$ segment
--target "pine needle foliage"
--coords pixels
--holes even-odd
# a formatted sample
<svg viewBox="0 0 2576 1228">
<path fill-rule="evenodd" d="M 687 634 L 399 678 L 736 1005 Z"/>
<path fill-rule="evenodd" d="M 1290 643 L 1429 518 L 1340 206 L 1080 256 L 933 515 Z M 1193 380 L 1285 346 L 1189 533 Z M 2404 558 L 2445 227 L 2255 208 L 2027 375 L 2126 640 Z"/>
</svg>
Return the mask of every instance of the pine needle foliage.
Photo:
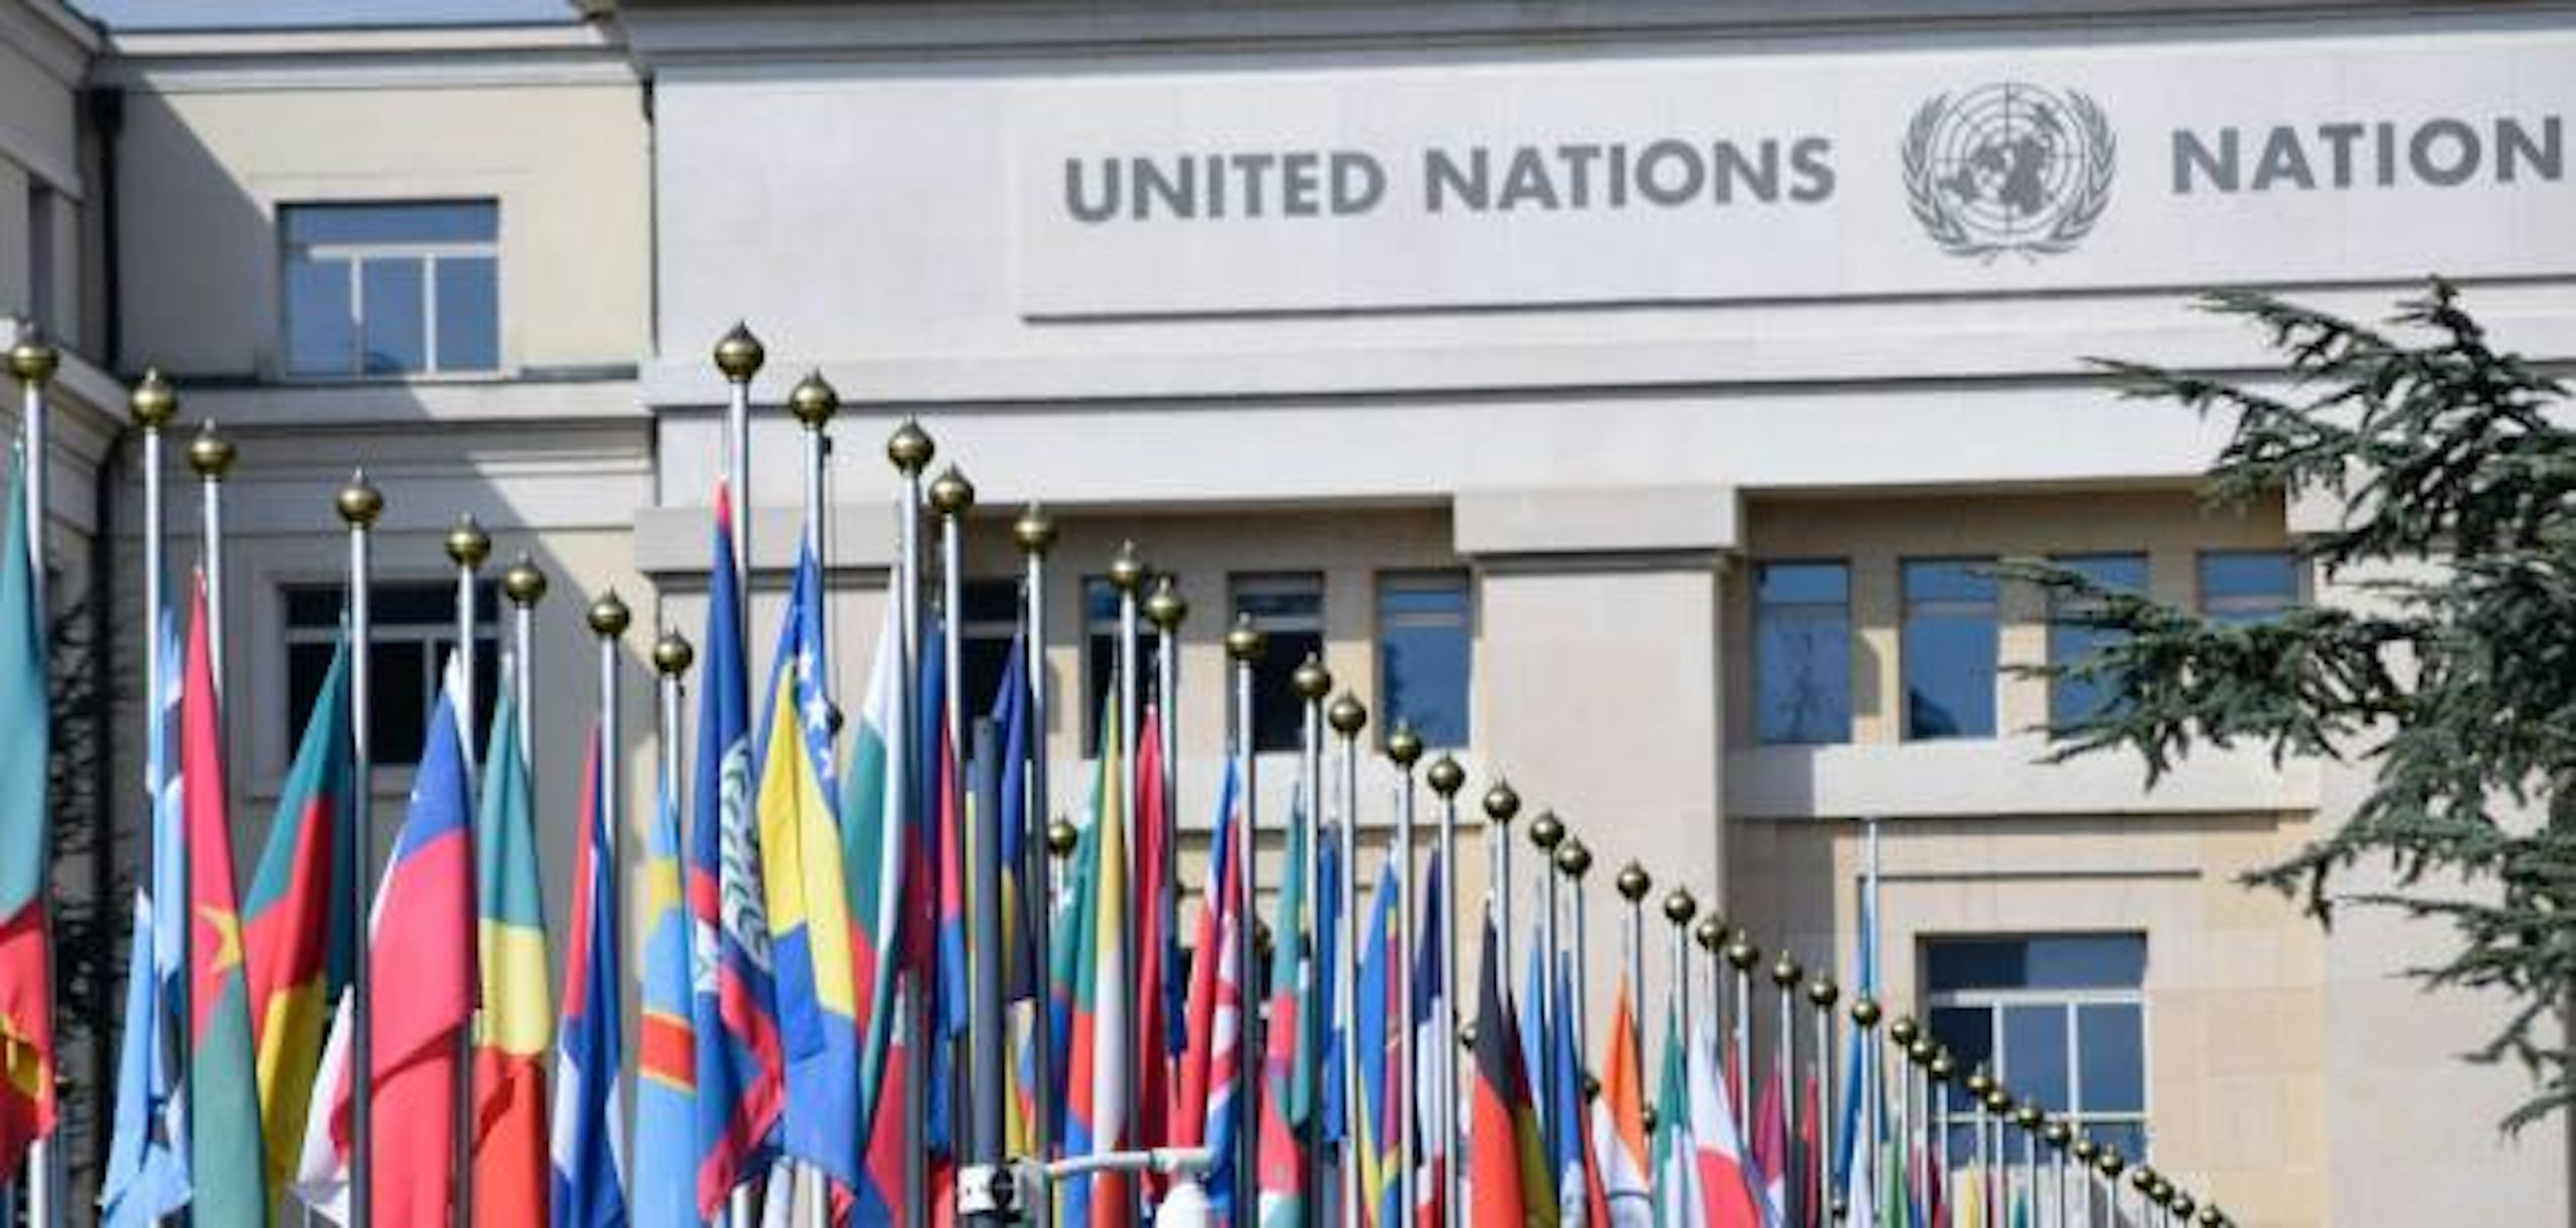
<svg viewBox="0 0 2576 1228">
<path fill-rule="evenodd" d="M 2271 621 L 2235 624 L 2179 610 L 2038 562 L 2012 562 L 2004 570 L 2051 591 L 2064 620 L 2113 633 L 2093 656 L 2028 671 L 2091 680 L 2109 698 L 2093 714 L 2056 729 L 2055 759 L 2127 748 L 2143 758 L 2152 788 L 2196 747 L 2262 746 L 2276 759 L 2315 755 L 2368 766 L 2372 785 L 2350 820 L 2320 831 L 2296 856 L 2246 876 L 2249 884 L 2294 895 L 2323 924 L 2343 905 L 2387 907 L 2450 925 L 2459 940 L 2442 962 L 2411 971 L 2427 988 L 2500 993 L 2514 1008 L 2472 1061 L 2519 1061 L 2531 1074 L 2534 1092 L 2502 1122 L 2508 1132 L 2576 1105 L 2567 1029 L 2576 992 L 2576 429 L 2567 387 L 2518 355 L 2497 348 L 2449 284 L 2440 281 L 2372 327 L 2256 292 L 2212 293 L 2200 305 L 2262 329 L 2285 369 L 2259 388 L 2135 362 L 2096 360 L 2120 391 L 2232 420 L 2232 435 L 2207 475 L 2206 495 L 2219 504 L 2319 497 L 2344 510 L 2332 530 L 2303 537 L 2295 549 L 2362 599 L 2332 608 L 2301 604 Z M 2394 870 L 2368 891 L 2340 891 L 2337 874 L 2369 858 Z"/>
</svg>

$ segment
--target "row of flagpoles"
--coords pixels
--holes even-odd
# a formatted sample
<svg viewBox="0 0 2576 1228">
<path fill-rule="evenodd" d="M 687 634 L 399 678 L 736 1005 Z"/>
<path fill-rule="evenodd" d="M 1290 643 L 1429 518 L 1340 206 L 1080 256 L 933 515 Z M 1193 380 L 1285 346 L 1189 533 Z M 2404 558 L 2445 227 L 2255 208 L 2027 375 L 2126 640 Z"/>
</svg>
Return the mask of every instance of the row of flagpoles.
<svg viewBox="0 0 2576 1228">
<path fill-rule="evenodd" d="M 532 628 L 547 580 L 525 555 L 504 576 L 511 628 L 489 740 L 473 746 L 477 576 L 491 543 L 468 519 L 446 541 L 457 579 L 456 643 L 399 834 L 374 883 L 368 810 L 372 536 L 384 499 L 360 476 L 336 496 L 349 544 L 346 625 L 246 894 L 236 897 L 223 767 L 220 482 L 230 448 L 198 440 L 206 529 L 184 635 L 163 601 L 162 440 L 177 398 L 156 374 L 133 391 L 144 460 L 151 867 L 139 883 L 103 1214 L 109 1223 L 249 1223 L 313 1212 L 353 1225 L 1038 1222 L 1519 1228 L 1528 1223 L 1670 1228 L 2225 1224 L 2225 1215 L 1951 1058 L 1910 1018 L 1882 1024 L 1876 997 L 1877 839 L 1870 827 L 1855 1000 L 1782 953 L 1763 978 L 1753 941 L 1672 888 L 1664 1053 L 1648 1089 L 1642 1009 L 1652 877 L 1631 861 L 1616 882 L 1629 910 L 1609 1029 L 1594 1033 L 1583 889 L 1592 854 L 1552 813 L 1529 819 L 1535 916 L 1519 912 L 1510 832 L 1522 803 L 1500 780 L 1482 793 L 1490 887 L 1473 915 L 1455 897 L 1465 769 L 1397 725 L 1382 738 L 1394 819 L 1380 849 L 1363 847 L 1364 708 L 1310 658 L 1290 678 L 1304 718 L 1291 815 L 1264 831 L 1251 735 L 1262 633 L 1246 619 L 1228 629 L 1230 748 L 1190 942 L 1181 941 L 1175 714 L 1184 598 L 1125 546 L 1108 571 L 1119 598 L 1115 667 L 1081 821 L 1048 820 L 1047 564 L 1056 526 L 1034 507 L 1012 525 L 1022 570 L 1019 630 L 998 695 L 970 717 L 958 623 L 973 489 L 912 422 L 894 433 L 897 561 L 865 694 L 845 721 L 827 659 L 823 461 L 837 396 L 812 375 L 787 400 L 805 430 L 805 518 L 761 706 L 752 707 L 747 602 L 750 385 L 765 355 L 739 326 L 714 355 L 731 393 L 700 643 L 666 631 L 655 644 L 657 780 L 638 892 L 621 883 L 618 692 L 628 612 L 612 592 L 590 605 L 600 711 L 587 743 L 560 1011 L 553 1009 L 535 840 Z M 22 733 L 1 748 L 0 907 L 0 1160 L 35 1226 L 61 1222 L 44 870 L 41 464 L 22 464 L 0 576 L 0 718 Z M 632 1119 L 625 1110 L 618 900 L 641 899 Z M 46 376 L 20 345 L 27 456 L 42 458 Z M 1284 839 L 1268 923 L 1256 918 L 1262 834 Z M 1473 1000 L 1454 1001 L 1462 919 L 1479 933 Z M 694 775 L 683 781 L 681 709 L 696 685 Z M 1152 680 L 1143 671 L 1145 624 L 1160 647 Z"/>
</svg>

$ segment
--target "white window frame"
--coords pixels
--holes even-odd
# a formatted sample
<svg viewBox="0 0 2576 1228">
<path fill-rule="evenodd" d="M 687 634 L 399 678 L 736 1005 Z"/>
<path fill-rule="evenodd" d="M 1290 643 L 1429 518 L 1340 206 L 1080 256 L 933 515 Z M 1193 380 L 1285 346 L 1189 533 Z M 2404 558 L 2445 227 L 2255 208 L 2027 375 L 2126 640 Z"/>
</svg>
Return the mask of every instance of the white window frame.
<svg viewBox="0 0 2576 1228">
<path fill-rule="evenodd" d="M 378 617 L 370 620 L 369 648 L 418 643 L 430 649 L 424 655 L 426 706 L 420 715 L 424 729 L 435 709 L 447 656 L 454 652 L 456 624 L 453 615 L 438 622 L 390 622 Z M 278 655 L 279 696 L 292 704 L 291 648 L 301 645 L 335 646 L 341 636 L 337 621 L 327 626 L 298 625 L 294 616 L 294 595 L 304 592 L 336 592 L 344 587 L 340 581 L 319 581 L 283 583 L 279 589 L 282 642 L 290 651 Z M 474 633 L 480 657 L 498 663 L 501 646 L 498 622 L 492 615 L 501 592 L 496 582 L 477 581 L 479 619 Z M 371 595 L 394 588 L 455 591 L 453 579 L 379 576 L 370 583 Z M 285 744 L 291 756 L 303 733 L 290 712 Z M 408 771 L 417 764 L 379 760 L 376 766 Z M 479 754 L 480 728 L 474 730 Z M 477 702 L 498 698 L 484 695 Z"/>
<path fill-rule="evenodd" d="M 1963 742 L 1990 741 L 2004 734 L 2002 647 L 2004 601 L 2002 580 L 1992 576 L 1983 577 L 1994 587 L 1986 599 L 1948 597 L 1916 599 L 1907 593 L 1907 572 L 1916 567 L 1992 568 L 1998 565 L 1997 557 L 1973 555 L 1928 555 L 1903 557 L 1897 560 L 1898 617 L 1897 621 L 1899 728 L 1901 742 Z M 1914 734 L 1911 710 L 1913 695 L 1906 673 L 1908 631 L 1917 614 L 1944 616 L 1982 613 L 1990 624 L 1995 642 L 1996 668 L 1986 683 L 1991 689 L 1992 727 L 1982 734 L 1965 734 L 1949 737 L 1919 737 Z"/>
<path fill-rule="evenodd" d="M 2230 619 L 2248 614 L 2277 615 L 2307 599 L 2307 574 L 2296 552 L 2285 548 L 2233 548 L 2200 550 L 2194 554 L 2192 578 L 2196 612 L 2205 617 Z M 2213 598 L 2207 590 L 2208 561 L 2215 559 L 2274 557 L 2283 559 L 2288 566 L 2291 583 L 2278 608 L 2255 604 L 2260 599 L 2243 595 Z"/>
<path fill-rule="evenodd" d="M 1388 634 L 1400 629 L 1456 630 L 1465 640 L 1467 659 L 1462 700 L 1469 743 L 1474 739 L 1473 700 L 1476 671 L 1475 635 L 1477 623 L 1477 596 L 1473 573 L 1463 568 L 1417 568 L 1382 571 L 1376 576 L 1374 644 L 1378 710 L 1389 715 L 1387 726 L 1391 729 L 1394 713 L 1388 697 L 1393 675 L 1388 666 Z M 1389 612 L 1389 597 L 1405 593 L 1456 593 L 1463 599 L 1456 615 L 1428 612 Z"/>
<path fill-rule="evenodd" d="M 2151 1008 L 2143 982 L 2137 988 L 2031 989 L 1974 989 L 1933 992 L 1926 995 L 1923 1019 L 1930 1020 L 1933 1011 L 1946 1008 L 1985 1010 L 1989 1025 L 1989 1052 L 1995 1056 L 1990 1074 L 2008 1087 L 2014 1085 L 2003 1029 L 2005 1007 L 2058 1007 L 2066 1036 L 2068 1105 L 2041 1105 L 2052 1119 L 2063 1120 L 2080 1133 L 2103 1125 L 2136 1126 L 2149 1149 L 2153 1146 L 2153 1030 Z M 2140 1108 L 2127 1112 L 2096 1112 L 2077 1107 L 2085 1105 L 2079 1015 L 2084 1006 L 2132 1006 L 2139 1011 Z M 1923 938 L 1926 947 L 1945 942 L 2006 942 L 2065 937 L 2142 937 L 2133 931 L 2114 933 L 1955 934 Z M 1944 1131 L 1964 1123 L 1954 1120 L 1947 1095 L 1935 1095 L 1937 1128 Z M 2142 1155 L 2127 1157 L 2133 1163 L 2146 1158 Z"/>
<path fill-rule="evenodd" d="M 455 376 L 488 376 L 502 371 L 500 339 L 505 333 L 499 289 L 500 239 L 497 199 L 479 198 L 455 200 L 334 200 L 286 202 L 279 209 L 279 362 L 284 378 L 302 381 L 376 381 Z M 285 217 L 292 210 L 490 204 L 495 214 L 494 238 L 482 241 L 358 242 L 295 243 L 284 238 Z M 299 261 L 325 261 L 346 260 L 353 341 L 345 371 L 296 370 L 290 348 L 293 307 L 285 273 Z M 414 372 L 372 373 L 365 370 L 366 301 L 364 271 L 369 261 L 412 259 L 420 261 L 425 367 Z M 485 368 L 446 365 L 439 337 L 438 263 L 451 259 L 488 259 L 494 264 L 494 365 Z"/>
</svg>

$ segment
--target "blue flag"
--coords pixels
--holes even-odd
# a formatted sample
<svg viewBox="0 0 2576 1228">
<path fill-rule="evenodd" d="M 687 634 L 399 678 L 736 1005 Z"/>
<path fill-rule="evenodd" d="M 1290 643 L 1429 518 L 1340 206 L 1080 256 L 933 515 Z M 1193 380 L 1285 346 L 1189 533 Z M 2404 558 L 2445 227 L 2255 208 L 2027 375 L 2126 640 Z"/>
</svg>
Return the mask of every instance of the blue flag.
<svg viewBox="0 0 2576 1228">
<path fill-rule="evenodd" d="M 687 919 L 682 890 L 682 842 L 676 780 L 660 776 L 652 826 L 648 833 L 645 866 L 644 940 L 634 1145 L 632 1216 L 639 1228 L 690 1228 L 703 1222 L 695 1211 L 695 1037 L 690 1015 L 692 970 Z"/>
<path fill-rule="evenodd" d="M 572 942 L 566 953 L 563 1014 L 559 1026 L 551 1157 L 551 1223 L 557 1228 L 619 1228 L 628 1222 L 618 1138 L 621 1055 L 618 973 L 617 901 L 610 885 L 615 817 L 604 805 L 602 756 L 594 736 L 582 812 L 583 828 L 577 853 Z"/>
<path fill-rule="evenodd" d="M 177 1079 L 174 1045 L 181 1028 L 177 1014 L 186 940 L 186 892 L 177 765 L 180 644 L 166 608 L 157 618 L 164 668 L 154 687 L 157 714 L 147 741 L 147 780 L 151 795 L 152 861 L 149 879 L 137 892 L 110 1152 L 100 1199 L 105 1221 L 112 1228 L 139 1228 L 184 1207 L 191 1195 L 186 1150 L 186 1099 Z"/>
<path fill-rule="evenodd" d="M 1318 1076 L 1321 1080 L 1319 1136 L 1326 1144 L 1340 1144 L 1349 1134 L 1343 1063 L 1351 1059 L 1351 1042 L 1342 1034 L 1338 982 L 1341 898 L 1340 854 L 1337 825 L 1323 825 L 1318 832 L 1318 882 L 1315 889 L 1315 935 L 1317 982 L 1315 1007 L 1325 1041 Z"/>
<path fill-rule="evenodd" d="M 1551 1169 L 1556 1175 L 1560 1201 L 1580 1204 L 1584 1189 L 1583 1154 L 1582 1061 L 1572 1025 L 1571 955 L 1560 953 L 1552 1002 L 1557 1008 L 1551 1012 L 1549 1078 L 1546 1088 L 1547 1138 L 1551 1146 Z"/>
</svg>

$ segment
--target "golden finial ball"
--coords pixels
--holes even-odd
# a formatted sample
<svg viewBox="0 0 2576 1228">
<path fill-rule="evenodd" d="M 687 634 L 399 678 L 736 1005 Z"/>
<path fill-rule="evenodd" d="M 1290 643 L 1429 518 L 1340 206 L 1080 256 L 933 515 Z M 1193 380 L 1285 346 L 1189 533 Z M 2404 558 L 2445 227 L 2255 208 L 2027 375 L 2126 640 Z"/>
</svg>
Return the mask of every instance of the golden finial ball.
<svg viewBox="0 0 2576 1228">
<path fill-rule="evenodd" d="M 2129 1180 L 2132 1187 L 2143 1194 L 2151 1194 L 2156 1178 L 2154 1170 L 2142 1162 L 2130 1171 Z"/>
<path fill-rule="evenodd" d="M 1738 927 L 1733 933 L 1725 953 L 1727 962 L 1739 972 L 1750 972 L 1759 962 L 1761 952 L 1758 946 L 1751 941 L 1745 931 Z"/>
<path fill-rule="evenodd" d="M 2044 1120 L 2044 1115 L 2035 1103 L 2025 1100 L 2015 1107 L 2013 1119 L 2016 1125 L 2026 1131 L 2036 1131 Z"/>
<path fill-rule="evenodd" d="M 8 352 L 8 364 L 11 374 L 22 383 L 39 386 L 50 381 L 59 367 L 59 353 L 29 330 L 21 335 Z"/>
<path fill-rule="evenodd" d="M 1069 820 L 1059 817 L 1050 822 L 1045 833 L 1050 852 L 1059 859 L 1068 858 L 1073 854 L 1079 839 L 1079 830 Z"/>
<path fill-rule="evenodd" d="M 1862 996 L 1856 1000 L 1850 1010 L 1851 1016 L 1855 1024 L 1865 1030 L 1874 1028 L 1880 1020 L 1882 1013 L 1879 1005 L 1872 997 Z"/>
<path fill-rule="evenodd" d="M 1641 901 L 1651 889 L 1653 880 L 1651 876 L 1638 861 L 1630 860 L 1619 872 L 1616 879 L 1616 887 L 1620 895 L 1633 905 Z"/>
<path fill-rule="evenodd" d="M 1488 819 L 1495 824 L 1507 826 L 1517 815 L 1521 806 L 1521 799 L 1506 780 L 1499 780 L 1486 791 L 1482 799 L 1482 807 Z"/>
<path fill-rule="evenodd" d="M 1528 830 L 1530 842 L 1544 852 L 1553 850 L 1565 837 L 1565 826 L 1551 809 L 1543 809 L 1533 820 Z"/>
<path fill-rule="evenodd" d="M 1893 1021 L 1889 1028 L 1889 1037 L 1900 1046 L 1910 1046 L 1920 1035 L 1919 1026 L 1916 1020 L 1910 1016 L 1902 1016 Z"/>
<path fill-rule="evenodd" d="M 2125 1160 L 2116 1147 L 2104 1147 L 2098 1152 L 2095 1163 L 2098 1171 L 2111 1178 L 2117 1179 L 2127 1166 Z"/>
<path fill-rule="evenodd" d="M 372 527 L 380 517 L 383 506 L 383 498 L 380 491 L 368 482 L 363 470 L 359 470 L 335 495 L 335 505 L 339 515 L 350 527 L 362 529 Z"/>
<path fill-rule="evenodd" d="M 2225 1216 L 2215 1204 L 2200 1206 L 2195 1222 L 2203 1228 L 2216 1228 L 2225 1222 Z"/>
<path fill-rule="evenodd" d="M 2097 1157 L 2099 1153 L 2098 1145 L 2088 1137 L 2077 1136 L 2073 1139 L 2071 1150 L 2079 1163 L 2090 1165 Z"/>
<path fill-rule="evenodd" d="M 1657 1128 L 1659 1118 L 1656 1107 L 1651 1104 L 1641 1105 L 1641 1125 L 1647 1134 L 1652 1135 Z"/>
<path fill-rule="evenodd" d="M 739 320 L 716 342 L 712 354 L 714 365 L 729 382 L 740 384 L 748 383 L 764 365 L 765 349 L 760 340 Z"/>
<path fill-rule="evenodd" d="M 215 423 L 210 420 L 201 425 L 200 431 L 191 441 L 187 450 L 190 467 L 202 480 L 220 481 L 224 479 L 236 456 L 235 446 L 218 433 Z"/>
<path fill-rule="evenodd" d="M 1979 1067 L 1969 1075 L 1966 1086 L 1974 1100 L 1981 1103 L 1994 1085 L 1994 1081 L 1983 1067 Z"/>
<path fill-rule="evenodd" d="M 1225 644 L 1230 659 L 1240 664 L 1248 665 L 1261 659 L 1266 649 L 1266 636 L 1252 621 L 1249 613 L 1239 613 L 1235 623 L 1226 633 Z"/>
<path fill-rule="evenodd" d="M 1292 690 L 1302 700 L 1310 702 L 1321 700 L 1330 692 L 1333 680 L 1331 673 L 1322 663 L 1318 654 L 1310 653 L 1293 669 L 1290 680 Z"/>
<path fill-rule="evenodd" d="M 1697 911 L 1697 902 L 1687 888 L 1676 886 L 1665 895 L 1662 907 L 1665 916 L 1669 922 L 1677 927 L 1687 925 Z"/>
<path fill-rule="evenodd" d="M 1385 747 L 1386 754 L 1398 768 L 1409 772 L 1418 761 L 1423 750 L 1422 742 L 1405 721 L 1400 719 L 1388 735 Z"/>
<path fill-rule="evenodd" d="M 1804 972 L 1789 952 L 1783 949 L 1772 967 L 1771 976 L 1776 987 L 1784 992 L 1795 986 Z"/>
<path fill-rule="evenodd" d="M 1951 1081 L 1956 1074 L 1956 1064 L 1946 1049 L 1936 1045 L 1933 1056 L 1928 1068 L 1934 1079 L 1945 1084 Z"/>
<path fill-rule="evenodd" d="M 933 479 L 928 491 L 929 504 L 938 515 L 950 518 L 961 517 L 974 506 L 975 488 L 953 463 Z"/>
<path fill-rule="evenodd" d="M 1692 930 L 1692 936 L 1697 945 L 1714 956 L 1720 951 L 1724 943 L 1726 931 L 1721 918 L 1712 914 L 1701 918 Z"/>
<path fill-rule="evenodd" d="M 632 618 L 627 606 L 612 588 L 591 604 L 586 613 L 586 621 L 595 634 L 605 638 L 621 636 L 629 627 Z"/>
<path fill-rule="evenodd" d="M 1938 1055 L 1938 1047 L 1926 1036 L 1919 1035 L 1905 1047 L 1906 1056 L 1914 1065 L 1925 1068 L 1927 1072 L 1931 1063 Z"/>
<path fill-rule="evenodd" d="M 1598 1099 L 1601 1089 L 1600 1079 L 1593 1072 L 1586 1070 L 1582 1078 L 1582 1095 L 1585 1100 L 1589 1101 Z"/>
<path fill-rule="evenodd" d="M 174 419 L 177 411 L 178 399 L 174 388 L 156 367 L 147 370 L 129 394 L 129 410 L 136 425 L 151 430 L 161 429 Z"/>
<path fill-rule="evenodd" d="M 2051 1120 L 2046 1123 L 2042 1135 L 2052 1148 L 2064 1151 L 2070 1140 L 2072 1131 L 2063 1120 Z"/>
<path fill-rule="evenodd" d="M 1578 838 L 1570 837 L 1559 846 L 1555 856 L 1555 863 L 1559 872 L 1572 879 L 1579 880 L 1587 873 L 1592 863 L 1592 857 L 1587 846 Z"/>
<path fill-rule="evenodd" d="M 1474 1047 L 1477 1029 L 1475 1022 L 1469 1021 L 1462 1024 L 1458 1030 L 1458 1041 L 1461 1048 L 1470 1050 Z"/>
<path fill-rule="evenodd" d="M 1186 618 L 1189 608 L 1188 603 L 1178 590 L 1175 577 L 1167 572 L 1157 577 L 1153 591 L 1145 599 L 1143 611 L 1148 621 L 1165 633 L 1176 633 Z"/>
<path fill-rule="evenodd" d="M 1451 798 L 1462 788 L 1465 781 L 1465 772 L 1453 757 L 1445 753 L 1426 768 L 1426 779 L 1434 793 L 1444 798 Z"/>
<path fill-rule="evenodd" d="M 511 602 L 522 607 L 533 606 L 543 598 L 548 588 L 547 575 L 536 566 L 530 554 L 523 550 L 505 572 L 502 581 L 503 591 Z"/>
<path fill-rule="evenodd" d="M 2008 1089 L 1998 1081 L 1991 1085 L 1984 1095 L 1985 1107 L 1991 1112 L 2002 1114 L 2011 1107 L 2012 1099 Z"/>
<path fill-rule="evenodd" d="M 1025 507 L 1013 524 L 1013 538 L 1023 554 L 1042 555 L 1052 548 L 1058 536 L 1057 525 L 1040 504 L 1032 503 Z"/>
<path fill-rule="evenodd" d="M 689 640 L 677 629 L 667 631 L 656 640 L 652 650 L 652 660 L 657 672 L 666 677 L 679 677 L 690 668 L 694 659 L 694 650 Z"/>
<path fill-rule="evenodd" d="M 839 408 L 840 400 L 836 389 L 817 371 L 810 371 L 791 389 L 788 399 L 788 407 L 793 416 L 807 429 L 820 431 L 826 427 Z"/>
<path fill-rule="evenodd" d="M 1806 991 L 1810 1004 L 1821 1009 L 1832 1009 L 1839 997 L 1839 988 L 1837 982 L 1829 975 L 1820 974 L 1809 982 Z"/>
<path fill-rule="evenodd" d="M 1113 554 L 1108 567 L 1107 578 L 1112 586 L 1120 593 L 1135 593 L 1141 589 L 1149 573 L 1148 566 L 1132 540 L 1123 540 Z"/>
<path fill-rule="evenodd" d="M 914 419 L 906 418 L 887 439 L 886 450 L 889 460 L 899 472 L 909 476 L 925 470 L 937 452 L 931 436 Z"/>
<path fill-rule="evenodd" d="M 2180 1222 L 2188 1222 L 2196 1207 L 2196 1202 L 2190 1195 L 2182 1191 L 2176 1190 L 2168 1202 L 2168 1207 L 2178 1218 Z"/>
<path fill-rule="evenodd" d="M 489 556 L 491 543 L 490 538 L 470 512 L 460 516 L 457 522 L 447 533 L 444 544 L 446 552 L 451 561 L 468 570 L 479 569 Z"/>
<path fill-rule="evenodd" d="M 1364 705 L 1346 690 L 1329 705 L 1325 714 L 1327 722 L 1336 733 L 1346 738 L 1356 737 L 1366 725 L 1368 713 Z"/>
</svg>

